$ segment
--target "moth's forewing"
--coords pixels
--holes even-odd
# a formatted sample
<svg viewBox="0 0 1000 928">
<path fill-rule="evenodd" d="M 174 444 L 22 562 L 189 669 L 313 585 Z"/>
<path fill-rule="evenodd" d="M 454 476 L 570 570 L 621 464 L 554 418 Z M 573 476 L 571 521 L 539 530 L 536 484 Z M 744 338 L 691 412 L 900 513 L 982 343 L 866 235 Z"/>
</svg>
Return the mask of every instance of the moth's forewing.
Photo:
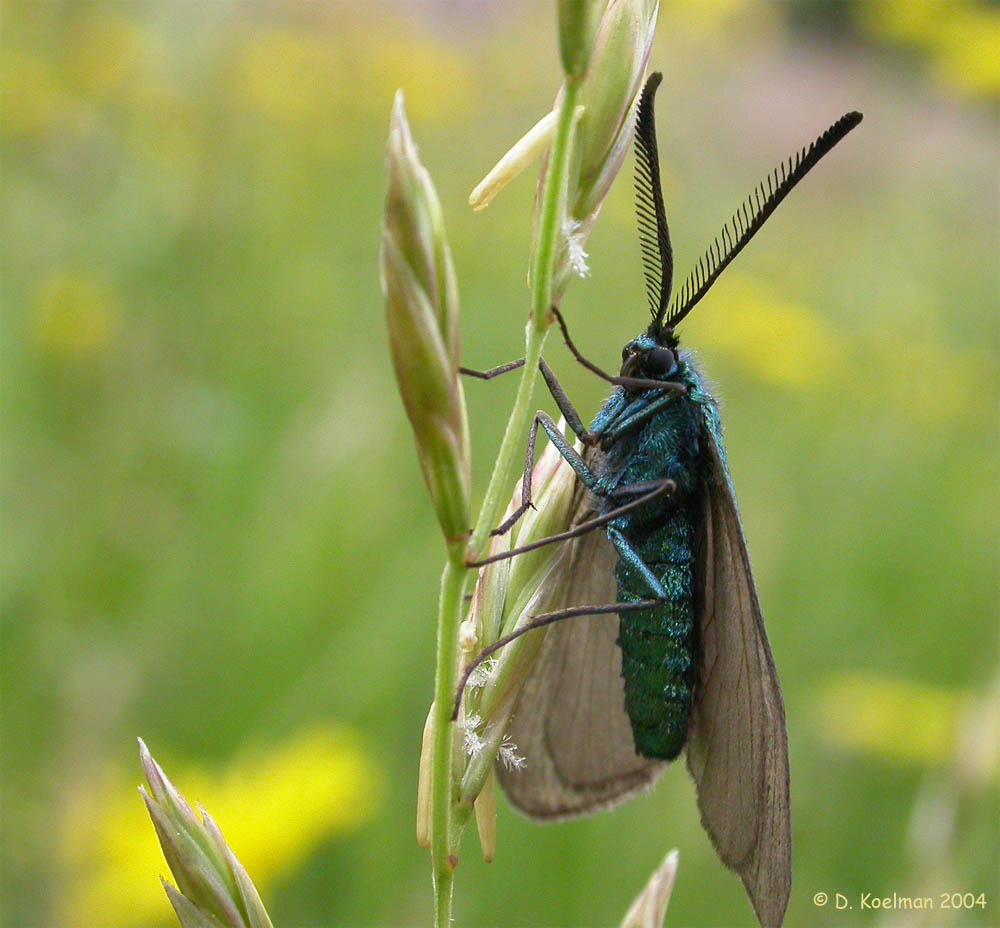
<svg viewBox="0 0 1000 928">
<path fill-rule="evenodd" d="M 625 708 L 620 649 L 617 642 L 619 619 L 617 614 L 571 618 L 548 627 L 544 642 L 522 690 L 509 733 L 526 762 L 522 769 L 508 769 L 498 762 L 497 775 L 510 801 L 525 815 L 538 820 L 552 820 L 586 814 L 619 803 L 650 785 L 665 764 L 636 754 L 631 726 Z M 545 609 L 614 603 L 618 596 L 613 571 L 618 556 L 603 531 L 599 529 L 567 542 L 557 569 L 559 580 Z M 593 500 L 580 488 L 574 525 L 593 516 Z M 587 454 L 593 464 L 594 451 Z"/>
<path fill-rule="evenodd" d="M 732 486 L 716 426 L 704 429 L 710 469 L 706 482 L 698 574 L 701 588 L 699 607 L 699 652 L 694 707 L 687 749 L 689 769 L 695 781 L 703 824 L 724 863 L 740 875 L 762 926 L 780 926 L 787 905 L 791 882 L 791 862 L 788 753 L 783 702 L 774 663 L 767 640 Z"/>
</svg>

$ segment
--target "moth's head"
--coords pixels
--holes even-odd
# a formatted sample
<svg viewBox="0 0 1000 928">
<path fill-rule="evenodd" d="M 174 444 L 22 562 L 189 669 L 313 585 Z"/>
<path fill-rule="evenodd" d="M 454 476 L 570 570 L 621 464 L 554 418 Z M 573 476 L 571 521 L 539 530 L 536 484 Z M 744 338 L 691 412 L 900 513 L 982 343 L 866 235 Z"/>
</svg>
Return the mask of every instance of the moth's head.
<svg viewBox="0 0 1000 928">
<path fill-rule="evenodd" d="M 677 350 L 678 342 L 671 329 L 659 331 L 648 330 L 626 344 L 622 352 L 622 364 L 620 376 L 648 380 L 669 381 L 677 375 L 679 368 Z"/>
</svg>

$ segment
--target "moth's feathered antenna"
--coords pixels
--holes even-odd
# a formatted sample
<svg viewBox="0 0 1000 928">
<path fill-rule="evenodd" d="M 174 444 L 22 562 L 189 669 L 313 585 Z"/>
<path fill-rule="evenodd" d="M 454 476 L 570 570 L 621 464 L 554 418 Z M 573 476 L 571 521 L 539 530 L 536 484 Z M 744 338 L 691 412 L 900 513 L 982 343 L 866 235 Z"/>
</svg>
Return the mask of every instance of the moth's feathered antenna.
<svg viewBox="0 0 1000 928">
<path fill-rule="evenodd" d="M 652 318 L 650 333 L 659 332 L 662 328 L 672 286 L 673 260 L 662 195 L 654 119 L 654 97 L 662 78 L 662 73 L 654 72 L 648 77 L 639 101 L 635 135 L 636 157 L 636 174 L 635 181 L 637 217 L 647 290 Z"/>
<path fill-rule="evenodd" d="M 680 322 L 705 294 L 726 267 L 752 238 L 789 192 L 843 137 L 862 121 L 862 113 L 850 112 L 843 116 L 806 148 L 779 165 L 748 197 L 701 258 L 671 303 L 671 311 L 665 325 L 671 329 Z"/>
</svg>

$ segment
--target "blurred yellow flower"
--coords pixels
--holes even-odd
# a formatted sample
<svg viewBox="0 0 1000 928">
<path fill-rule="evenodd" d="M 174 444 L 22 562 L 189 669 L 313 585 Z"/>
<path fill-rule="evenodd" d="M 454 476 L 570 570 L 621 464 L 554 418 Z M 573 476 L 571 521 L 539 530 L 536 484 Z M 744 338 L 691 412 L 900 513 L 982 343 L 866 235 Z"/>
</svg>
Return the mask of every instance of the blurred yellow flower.
<svg viewBox="0 0 1000 928">
<path fill-rule="evenodd" d="M 826 679 L 820 686 L 816 699 L 818 726 L 824 740 L 835 748 L 871 753 L 886 758 L 927 765 L 947 764 L 955 757 L 964 700 L 962 694 L 954 690 L 901 679 L 894 679 L 868 673 L 858 672 L 836 674 Z"/>
<path fill-rule="evenodd" d="M 126 85 L 135 79 L 138 72 L 147 70 L 162 54 L 158 47 L 159 37 L 136 21 L 112 15 L 106 10 L 94 11 L 74 26 L 73 39 L 63 63 L 69 87 L 88 96 L 99 97 Z"/>
<path fill-rule="evenodd" d="M 254 29 L 239 47 L 234 75 L 236 92 L 268 118 L 327 135 L 320 119 L 332 120 L 338 110 L 362 110 L 382 114 L 398 87 L 405 89 L 408 110 L 419 117 L 438 116 L 460 108 L 473 75 L 469 64 L 453 47 L 434 38 L 380 16 L 342 24 L 336 34 L 291 27 Z M 342 119 L 326 128 L 335 131 L 342 144 L 346 134 Z"/>
<path fill-rule="evenodd" d="M 335 41 L 330 35 L 286 27 L 263 29 L 253 32 L 238 51 L 237 82 L 244 95 L 267 117 L 293 123 L 306 123 L 325 109 L 348 76 L 342 56 L 338 54 Z"/>
<path fill-rule="evenodd" d="M 938 422 L 993 414 L 989 399 L 996 376 L 983 355 L 951 349 L 945 336 L 926 331 L 901 333 L 897 330 L 863 335 L 843 334 L 816 312 L 782 298 L 754 279 L 732 272 L 717 283 L 710 321 L 700 322 L 698 316 L 692 316 L 692 326 L 699 326 L 695 344 L 715 349 L 758 378 L 787 387 L 821 387 L 866 365 L 866 376 L 881 383 L 880 398 L 913 422 Z"/>
<path fill-rule="evenodd" d="M 996 7 L 971 9 L 959 7 L 941 26 L 936 44 L 934 70 L 941 80 L 970 95 L 982 95 L 1000 99 L 1000 11 Z"/>
<path fill-rule="evenodd" d="M 353 732 L 335 727 L 311 727 L 286 741 L 236 759 L 223 773 L 213 775 L 202 769 L 169 764 L 173 780 L 192 802 L 200 802 L 218 822 L 228 842 L 262 893 L 303 861 L 321 842 L 353 833 L 369 819 L 378 801 L 380 778 L 378 769 Z M 55 923 L 81 927 L 113 925 L 126 928 L 161 918 L 171 921 L 170 908 L 157 877 L 168 873 L 143 803 L 134 788 L 140 777 L 110 769 L 100 788 L 71 800 L 65 813 L 60 854 L 65 877 Z"/>
<path fill-rule="evenodd" d="M 910 419 L 919 422 L 949 421 L 964 417 L 980 417 L 994 414 L 990 398 L 996 392 L 989 388 L 996 378 L 987 361 L 971 353 L 962 354 L 949 347 L 945 338 L 925 332 L 920 335 L 907 334 L 905 338 L 895 337 L 876 345 L 883 366 L 884 395 Z"/>
<path fill-rule="evenodd" d="M 37 342 L 47 351 L 63 357 L 78 358 L 90 355 L 104 346 L 113 333 L 119 312 L 119 303 L 116 294 L 104 283 L 81 272 L 73 270 L 61 270 L 52 273 L 41 281 L 36 290 L 32 326 Z"/>
<path fill-rule="evenodd" d="M 356 100 L 360 97 L 374 112 L 382 113 L 397 88 L 404 89 L 408 114 L 413 119 L 439 119 L 450 114 L 461 114 L 470 99 L 475 75 L 471 59 L 461 54 L 455 45 L 442 42 L 425 33 L 415 32 L 410 23 L 392 28 L 371 28 L 355 34 L 354 51 L 364 50 L 353 64 L 356 76 L 344 90 L 345 95 Z M 356 93 L 359 86 L 366 88 L 363 94 Z"/>
<path fill-rule="evenodd" d="M 752 6 L 752 0 L 661 0 L 661 17 L 678 23 L 681 28 L 699 36 L 708 36 L 725 25 L 728 20 Z M 766 5 L 758 4 L 754 15 L 760 18 L 770 18 Z"/>
<path fill-rule="evenodd" d="M 0 84 L 3 88 L 3 118 L 1 124 L 3 134 L 17 136 L 29 136 L 47 128 L 57 113 L 60 103 L 58 84 L 51 60 L 23 49 L 7 46 L 0 53 Z"/>
<path fill-rule="evenodd" d="M 784 300 L 749 278 L 732 272 L 717 282 L 711 321 L 699 328 L 697 343 L 716 348 L 751 373 L 765 380 L 791 387 L 820 385 L 835 377 L 848 356 L 847 341 L 819 316 L 806 308 Z"/>
<path fill-rule="evenodd" d="M 963 93 L 1000 98 L 1000 10 L 994 5 L 968 0 L 954 0 L 944 3 L 933 0 L 883 0 L 877 3 L 859 4 L 856 9 L 862 26 L 871 34 L 881 39 L 913 46 L 925 52 L 938 79 Z"/>
</svg>

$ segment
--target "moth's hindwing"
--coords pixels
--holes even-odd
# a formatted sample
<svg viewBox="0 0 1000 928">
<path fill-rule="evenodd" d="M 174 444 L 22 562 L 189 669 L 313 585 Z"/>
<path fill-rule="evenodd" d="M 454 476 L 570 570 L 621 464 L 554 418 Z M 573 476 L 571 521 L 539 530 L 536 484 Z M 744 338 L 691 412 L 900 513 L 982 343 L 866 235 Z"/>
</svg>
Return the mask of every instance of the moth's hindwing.
<svg viewBox="0 0 1000 928">
<path fill-rule="evenodd" d="M 740 875 L 762 926 L 780 925 L 787 905 L 791 882 L 791 853 L 788 750 L 783 701 L 762 618 L 739 515 L 722 447 L 712 428 L 704 429 L 711 472 L 706 479 L 698 576 L 701 585 L 699 609 L 699 653 L 693 716 L 687 746 L 688 766 L 696 785 L 702 822 L 724 863 Z"/>
</svg>

